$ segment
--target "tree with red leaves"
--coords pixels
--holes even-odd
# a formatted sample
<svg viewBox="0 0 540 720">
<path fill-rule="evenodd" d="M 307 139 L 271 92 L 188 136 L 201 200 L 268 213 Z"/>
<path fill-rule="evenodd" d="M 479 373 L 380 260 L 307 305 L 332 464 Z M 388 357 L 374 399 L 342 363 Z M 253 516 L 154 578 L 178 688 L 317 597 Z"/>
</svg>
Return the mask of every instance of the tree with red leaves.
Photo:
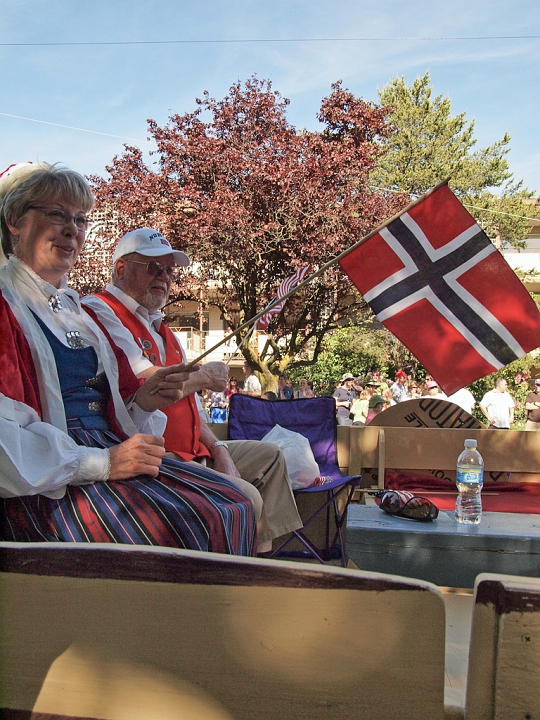
<svg viewBox="0 0 540 720">
<path fill-rule="evenodd" d="M 150 119 L 149 129 L 157 144 L 158 170 L 144 164 L 141 151 L 131 146 L 107 168 L 111 179 L 92 178 L 100 211 L 116 225 L 117 237 L 139 226 L 157 227 L 176 247 L 185 250 L 193 260 L 192 272 L 177 289 L 176 299 L 199 299 L 203 287 L 208 301 L 217 306 L 232 330 L 264 308 L 273 298 L 280 281 L 308 262 L 316 270 L 402 207 L 408 199 L 369 188 L 369 179 L 380 152 L 380 140 L 388 135 L 387 109 L 362 101 L 336 82 L 330 95 L 323 100 L 317 118 L 322 124 L 321 132 L 298 131 L 285 118 L 288 101 L 272 90 L 271 82 L 252 78 L 243 85 L 236 83 L 221 102 L 205 93 L 194 113 L 172 116 L 163 128 Z M 248 344 L 242 347 L 243 354 L 258 371 L 265 387 L 271 390 L 286 367 L 309 364 L 317 358 L 324 336 L 366 308 L 340 269 L 335 266 L 289 299 L 281 313 L 275 315 L 268 329 L 268 339 L 260 355 Z"/>
</svg>

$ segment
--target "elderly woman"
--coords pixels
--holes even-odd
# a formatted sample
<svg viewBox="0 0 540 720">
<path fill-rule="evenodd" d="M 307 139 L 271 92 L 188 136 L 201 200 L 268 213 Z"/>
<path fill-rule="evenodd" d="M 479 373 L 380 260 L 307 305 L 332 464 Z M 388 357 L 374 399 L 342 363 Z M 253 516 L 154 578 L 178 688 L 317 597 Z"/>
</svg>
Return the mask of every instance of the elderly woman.
<svg viewBox="0 0 540 720">
<path fill-rule="evenodd" d="M 253 503 L 232 483 L 208 470 L 165 458 L 162 435 L 166 420 L 159 409 L 179 399 L 187 374 L 180 365 L 161 369 L 144 382 L 135 379 L 124 356 L 113 350 L 107 339 L 80 306 L 78 295 L 67 287 L 66 276 L 75 263 L 83 245 L 93 198 L 85 179 L 73 171 L 42 164 L 0 179 L 0 223 L 3 251 L 10 261 L 0 269 L 0 539 L 20 541 L 78 541 L 160 545 L 248 555 L 255 553 L 255 525 L 260 508 L 256 496 Z"/>
</svg>

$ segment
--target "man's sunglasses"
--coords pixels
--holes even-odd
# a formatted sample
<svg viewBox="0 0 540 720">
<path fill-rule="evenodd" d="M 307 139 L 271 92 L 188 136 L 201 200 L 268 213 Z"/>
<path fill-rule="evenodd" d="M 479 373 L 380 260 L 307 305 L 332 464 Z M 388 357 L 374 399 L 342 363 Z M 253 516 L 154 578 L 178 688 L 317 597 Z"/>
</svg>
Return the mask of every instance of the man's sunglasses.
<svg viewBox="0 0 540 720">
<path fill-rule="evenodd" d="M 428 499 L 420 496 L 415 496 L 411 493 L 402 491 L 395 491 L 381 490 L 372 494 L 380 500 L 379 507 L 387 513 L 399 517 L 423 521 L 429 521 L 434 520 L 438 517 L 439 511 L 437 507 Z"/>
<path fill-rule="evenodd" d="M 146 263 L 125 258 L 124 257 L 124 261 L 132 263 L 146 266 L 148 274 L 153 277 L 156 277 L 160 275 L 165 271 L 169 279 L 174 280 L 177 276 L 178 272 L 178 268 L 175 266 L 168 266 L 156 261 L 151 261 Z"/>
</svg>

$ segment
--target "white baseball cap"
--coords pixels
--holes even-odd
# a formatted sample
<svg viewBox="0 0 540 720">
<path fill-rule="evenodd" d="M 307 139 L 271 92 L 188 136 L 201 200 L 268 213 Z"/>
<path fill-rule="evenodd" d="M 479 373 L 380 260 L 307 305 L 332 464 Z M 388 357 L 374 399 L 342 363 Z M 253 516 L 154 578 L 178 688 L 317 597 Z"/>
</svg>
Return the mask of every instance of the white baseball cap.
<svg viewBox="0 0 540 720">
<path fill-rule="evenodd" d="M 169 241 L 157 230 L 150 228 L 140 228 L 124 235 L 116 247 L 113 256 L 113 266 L 122 257 L 128 254 L 135 252 L 148 257 L 157 257 L 172 254 L 176 265 L 183 267 L 189 266 L 191 262 L 189 258 L 184 252 L 173 249 Z"/>
</svg>

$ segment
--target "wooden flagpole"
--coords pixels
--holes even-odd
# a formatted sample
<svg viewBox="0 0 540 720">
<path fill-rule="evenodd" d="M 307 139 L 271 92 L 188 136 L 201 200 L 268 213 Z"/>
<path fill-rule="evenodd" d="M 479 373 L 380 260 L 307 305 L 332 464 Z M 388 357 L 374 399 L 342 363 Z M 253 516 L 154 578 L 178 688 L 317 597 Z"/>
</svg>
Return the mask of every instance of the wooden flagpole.
<svg viewBox="0 0 540 720">
<path fill-rule="evenodd" d="M 421 197 L 414 201 L 363 237 L 336 257 L 326 263 L 279 299 L 280 303 L 286 300 L 297 291 L 305 286 L 315 278 L 323 273 L 329 268 L 369 239 L 389 224 L 410 210 L 442 187 L 448 184 L 449 177 L 435 186 L 429 191 Z M 219 347 L 226 342 L 263 316 L 270 308 L 267 307 L 248 320 L 194 360 L 189 363 L 185 369 L 186 371 L 199 362 Z"/>
</svg>

